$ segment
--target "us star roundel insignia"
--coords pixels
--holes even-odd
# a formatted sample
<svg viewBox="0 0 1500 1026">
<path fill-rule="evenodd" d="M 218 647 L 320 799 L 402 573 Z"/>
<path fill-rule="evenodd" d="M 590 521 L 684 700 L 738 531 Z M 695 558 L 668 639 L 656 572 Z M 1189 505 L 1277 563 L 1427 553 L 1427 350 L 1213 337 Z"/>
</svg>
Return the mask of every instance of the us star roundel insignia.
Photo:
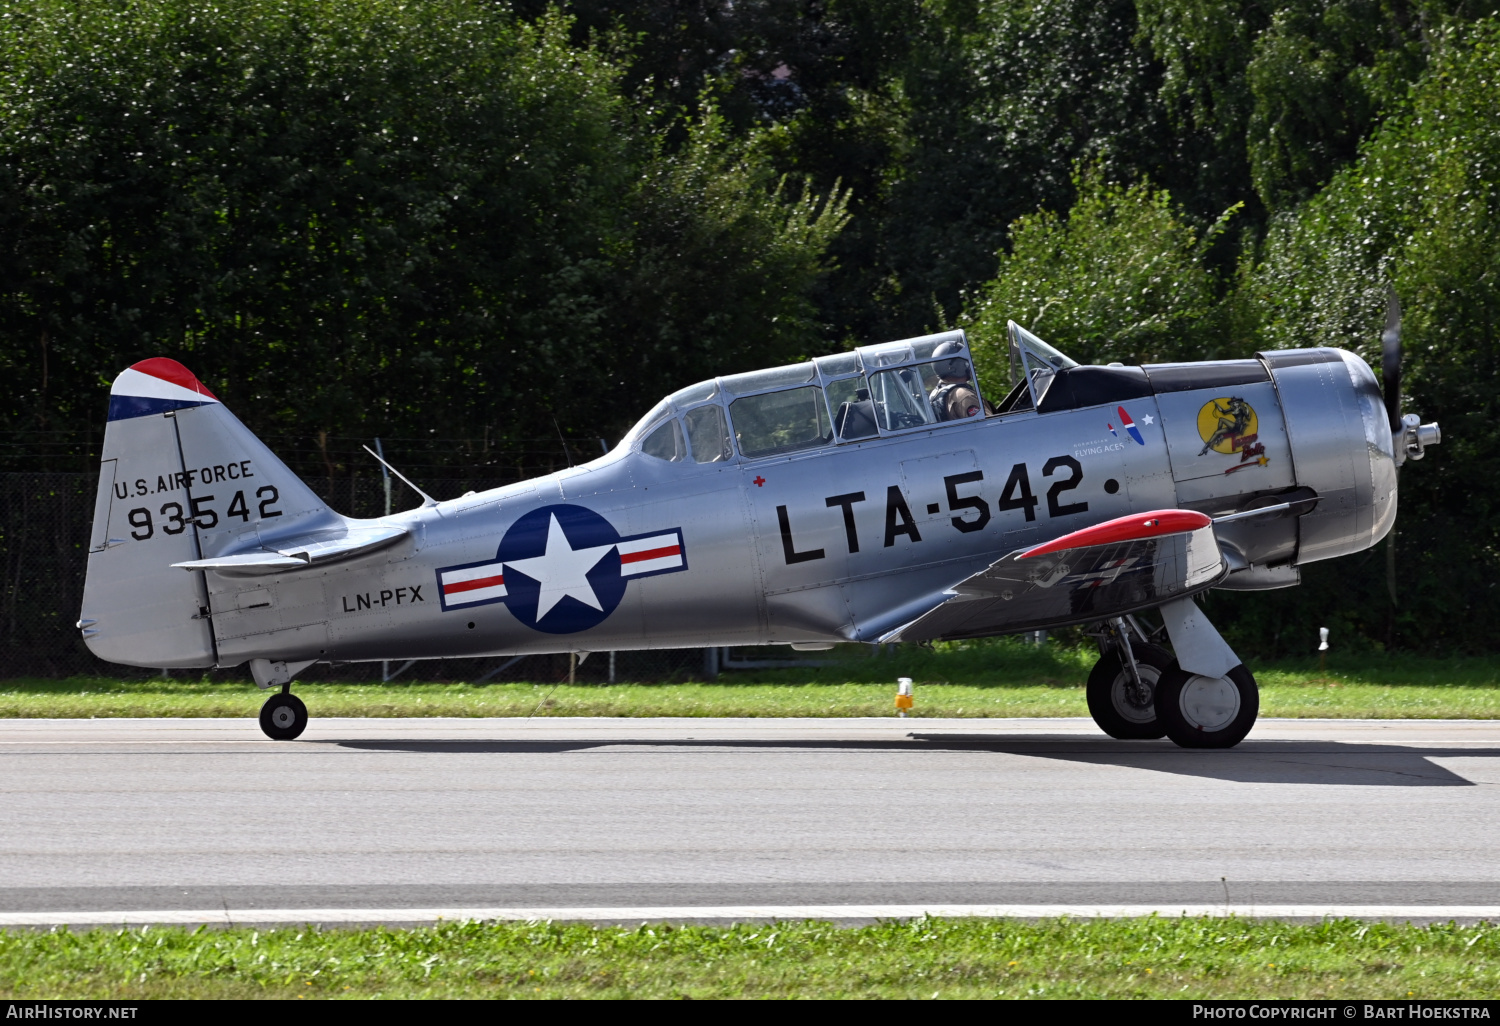
<svg viewBox="0 0 1500 1026">
<path fill-rule="evenodd" d="M 534 509 L 516 520 L 503 536 L 494 560 L 437 569 L 438 593 L 444 612 L 502 602 L 521 623 L 540 631 L 556 634 L 576 633 L 599 625 L 618 607 L 630 579 L 688 570 L 680 528 L 623 538 L 604 517 L 580 505 L 557 504 Z"/>
</svg>

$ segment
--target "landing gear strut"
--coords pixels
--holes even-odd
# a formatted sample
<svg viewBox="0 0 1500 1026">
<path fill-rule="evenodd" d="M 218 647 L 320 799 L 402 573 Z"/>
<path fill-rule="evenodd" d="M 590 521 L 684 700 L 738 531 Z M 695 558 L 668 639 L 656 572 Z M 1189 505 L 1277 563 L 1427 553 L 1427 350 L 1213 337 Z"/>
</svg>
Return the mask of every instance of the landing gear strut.
<svg viewBox="0 0 1500 1026">
<path fill-rule="evenodd" d="M 296 674 L 312 664 L 314 660 L 291 661 L 256 658 L 249 661 L 251 672 L 257 686 L 264 690 L 279 686 L 280 692 L 271 696 L 264 704 L 259 715 L 260 726 L 265 734 L 273 740 L 294 740 L 305 730 L 308 720 L 308 712 L 305 704 L 290 691 L 292 681 Z"/>
<path fill-rule="evenodd" d="M 1161 604 L 1159 610 L 1178 660 L 1163 673 L 1157 688 L 1155 704 L 1157 715 L 1170 740 L 1184 748 L 1229 748 L 1239 743 L 1253 727 L 1259 710 L 1258 688 L 1252 675 L 1190 596 Z"/>
<path fill-rule="evenodd" d="M 1104 623 L 1100 641 L 1103 653 L 1089 675 L 1086 692 L 1089 710 L 1096 724 L 1107 734 L 1118 739 L 1153 739 L 1162 737 L 1167 731 L 1157 715 L 1155 697 L 1161 675 L 1176 662 L 1168 651 L 1145 641 L 1138 633 L 1133 623 L 1120 618 Z"/>
<path fill-rule="evenodd" d="M 296 696 L 290 693 L 290 683 L 283 685 L 282 691 L 271 696 L 263 705 L 259 715 L 260 726 L 265 734 L 273 740 L 294 740 L 305 730 L 308 720 L 308 712 L 304 703 Z"/>
</svg>

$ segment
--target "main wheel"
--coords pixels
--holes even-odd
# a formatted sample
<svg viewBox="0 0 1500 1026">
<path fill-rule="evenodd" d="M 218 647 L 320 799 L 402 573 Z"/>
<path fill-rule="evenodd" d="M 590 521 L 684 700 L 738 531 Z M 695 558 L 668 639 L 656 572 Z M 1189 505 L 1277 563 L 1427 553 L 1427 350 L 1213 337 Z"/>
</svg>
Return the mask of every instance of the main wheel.
<svg viewBox="0 0 1500 1026">
<path fill-rule="evenodd" d="M 1119 739 L 1153 739 L 1162 737 L 1166 731 L 1159 722 L 1154 703 L 1154 697 L 1159 677 L 1174 661 L 1170 653 L 1154 645 L 1139 643 L 1132 646 L 1141 686 L 1136 688 L 1120 655 L 1113 651 L 1101 657 L 1089 675 L 1086 691 L 1088 707 L 1094 721 L 1109 736 Z"/>
<path fill-rule="evenodd" d="M 304 703 L 296 696 L 290 693 L 275 693 L 265 702 L 259 714 L 259 722 L 264 733 L 273 740 L 293 740 L 303 732 L 308 722 L 308 712 Z"/>
<path fill-rule="evenodd" d="M 1187 748 L 1229 748 L 1239 743 L 1253 727 L 1258 714 L 1258 688 L 1253 677 L 1242 663 L 1222 677 L 1207 677 L 1184 671 L 1174 663 L 1162 675 L 1156 688 L 1156 711 L 1168 737 L 1179 746 Z"/>
</svg>

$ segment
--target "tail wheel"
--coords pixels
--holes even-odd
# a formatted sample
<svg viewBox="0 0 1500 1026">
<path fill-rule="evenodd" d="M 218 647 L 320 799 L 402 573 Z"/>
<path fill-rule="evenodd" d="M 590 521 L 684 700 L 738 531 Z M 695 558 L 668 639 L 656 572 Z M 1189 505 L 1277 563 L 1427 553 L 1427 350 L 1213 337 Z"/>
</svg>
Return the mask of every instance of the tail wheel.
<svg viewBox="0 0 1500 1026">
<path fill-rule="evenodd" d="M 1109 736 L 1119 739 L 1153 739 L 1162 737 L 1166 731 L 1159 721 L 1154 701 L 1160 675 L 1175 663 L 1170 652 L 1153 645 L 1138 643 L 1131 646 L 1141 684 L 1136 685 L 1118 652 L 1113 651 L 1101 657 L 1089 675 L 1086 692 L 1089 710 L 1096 724 Z"/>
<path fill-rule="evenodd" d="M 274 740 L 292 740 L 303 734 L 309 718 L 306 706 L 298 697 L 290 693 L 278 693 L 273 695 L 264 703 L 259 716 L 260 725 L 265 735 Z"/>
<path fill-rule="evenodd" d="M 1242 663 L 1222 677 L 1208 677 L 1184 671 L 1174 663 L 1162 675 L 1156 688 L 1156 711 L 1168 737 L 1179 746 L 1186 748 L 1228 748 L 1240 743 L 1256 722 L 1259 704 L 1258 687 L 1253 677 Z"/>
</svg>

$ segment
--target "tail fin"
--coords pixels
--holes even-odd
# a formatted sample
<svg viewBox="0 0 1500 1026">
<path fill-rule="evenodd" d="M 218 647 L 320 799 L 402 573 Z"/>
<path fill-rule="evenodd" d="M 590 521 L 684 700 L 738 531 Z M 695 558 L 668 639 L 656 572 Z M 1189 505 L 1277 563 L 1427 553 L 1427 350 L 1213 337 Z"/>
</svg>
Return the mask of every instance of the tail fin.
<svg viewBox="0 0 1500 1026">
<path fill-rule="evenodd" d="M 329 529 L 344 530 L 345 524 L 180 363 L 155 357 L 123 371 L 112 385 L 80 624 L 89 649 L 110 662 L 149 667 L 208 667 L 219 663 L 204 571 L 173 567 L 248 549 L 274 548 L 272 540 Z"/>
</svg>

